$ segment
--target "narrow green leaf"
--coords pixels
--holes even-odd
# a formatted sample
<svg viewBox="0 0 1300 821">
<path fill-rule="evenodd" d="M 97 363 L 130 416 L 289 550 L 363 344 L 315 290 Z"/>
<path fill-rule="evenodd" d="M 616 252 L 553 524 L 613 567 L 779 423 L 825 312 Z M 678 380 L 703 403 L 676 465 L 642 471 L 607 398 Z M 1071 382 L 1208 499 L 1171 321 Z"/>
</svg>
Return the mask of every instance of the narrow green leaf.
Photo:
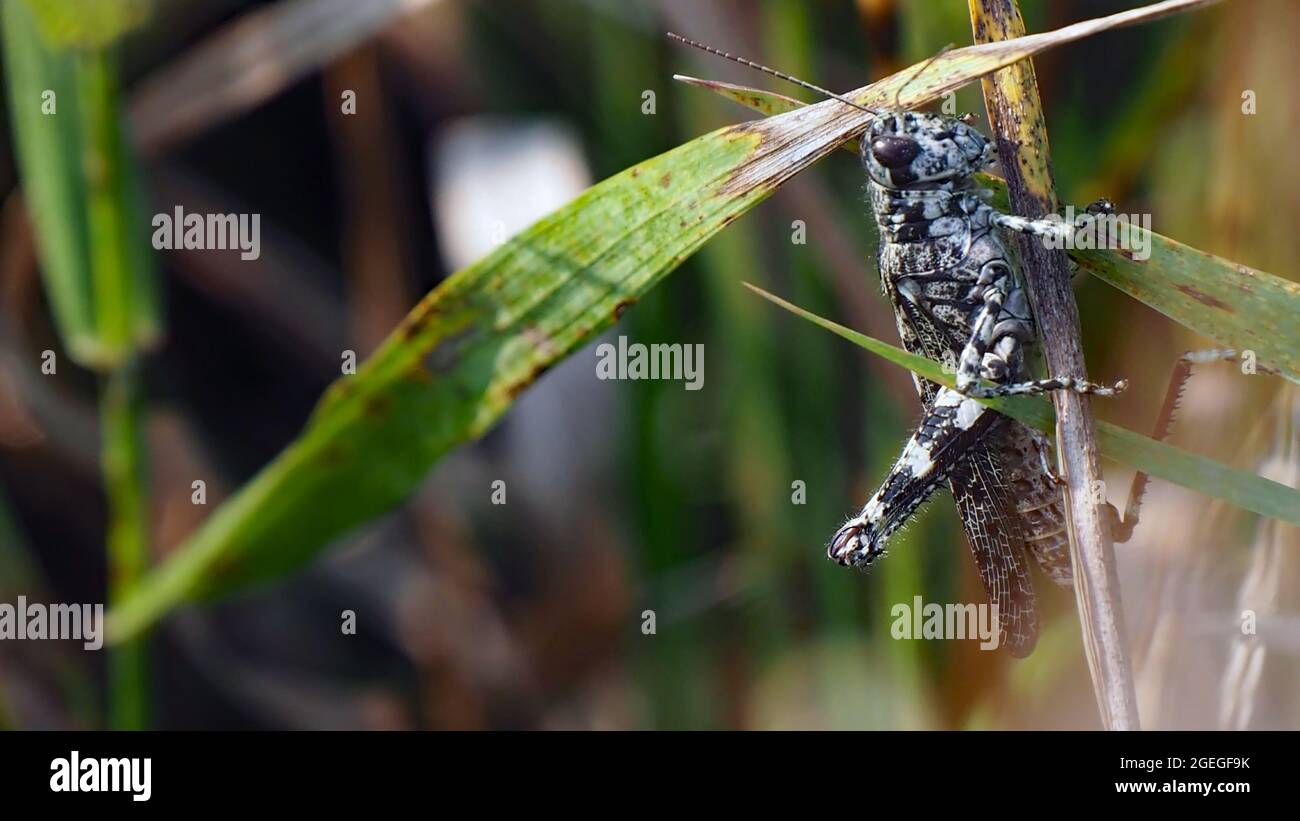
<svg viewBox="0 0 1300 821">
<path fill-rule="evenodd" d="M 124 132 L 115 55 L 110 51 L 93 51 L 77 54 L 74 65 L 81 116 L 81 147 L 84 187 L 97 334 L 110 366 L 124 362 L 137 347 L 152 345 L 159 335 L 159 311 L 153 253 L 148 241 L 150 234 L 144 214 L 140 175 Z"/>
<path fill-rule="evenodd" d="M 452 278 L 426 297 L 354 375 L 344 376 L 327 391 L 299 438 L 201 526 L 200 530 L 110 615 L 116 639 L 139 631 L 166 610 L 188 599 L 217 595 L 294 568 L 342 532 L 396 505 L 445 451 L 484 432 L 528 385 L 555 363 L 609 324 L 717 231 L 765 196 L 767 191 L 726 189 L 737 169 L 752 161 L 764 141 L 749 129 L 727 127 L 607 179 Z"/>
<path fill-rule="evenodd" d="M 1276 367 L 1290 380 L 1300 383 L 1300 284 L 1207 253 L 1133 225 L 1128 230 L 1135 235 L 1129 247 L 1150 241 L 1150 258 L 1136 261 L 1126 251 L 1084 250 L 1069 252 L 1080 266 L 1107 283 L 1187 327 L 1234 349 L 1254 351 L 1259 361 Z"/>
<path fill-rule="evenodd" d="M 109 46 L 130 31 L 145 23 L 152 16 L 155 0 L 20 0 L 30 8 L 46 41 L 59 50 L 67 48 L 94 50 Z"/>
<path fill-rule="evenodd" d="M 44 47 L 29 10 L 24 3 L 5 2 L 1 8 L 9 98 L 9 109 L 24 196 L 41 254 L 43 280 L 64 345 L 74 359 L 85 361 L 99 358 L 92 307 L 91 278 L 79 149 L 79 123 L 73 55 L 54 55 Z M 45 113 L 52 105 L 54 113 Z"/>
<path fill-rule="evenodd" d="M 155 343 L 162 325 L 139 171 L 123 129 L 114 56 L 103 50 L 53 52 L 46 44 L 24 2 L 6 2 L 2 18 L 11 115 L 23 190 L 37 239 L 43 279 L 64 346 L 75 362 L 104 370 L 126 360 L 136 348 Z"/>
<path fill-rule="evenodd" d="M 1103 455 L 1149 474 L 1228 502 L 1246 510 L 1294 524 L 1300 524 L 1300 491 L 1253 474 L 1238 470 L 1118 426 L 1098 420 L 1098 438 Z M 906 368 L 928 380 L 951 387 L 955 383 L 939 364 L 850 329 L 798 307 L 753 285 L 745 283 L 751 290 L 781 307 L 889 361 Z M 1041 398 L 1024 396 L 982 399 L 978 401 L 1025 424 L 1051 435 L 1055 428 L 1055 415 L 1051 403 Z"/>
</svg>

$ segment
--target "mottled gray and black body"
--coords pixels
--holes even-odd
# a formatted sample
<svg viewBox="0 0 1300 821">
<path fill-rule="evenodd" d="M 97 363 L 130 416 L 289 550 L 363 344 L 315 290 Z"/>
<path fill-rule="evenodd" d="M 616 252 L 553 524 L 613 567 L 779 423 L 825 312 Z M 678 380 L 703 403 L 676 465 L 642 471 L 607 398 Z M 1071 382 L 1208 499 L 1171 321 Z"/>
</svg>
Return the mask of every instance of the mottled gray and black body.
<svg viewBox="0 0 1300 821">
<path fill-rule="evenodd" d="M 1003 229 L 1037 231 L 1043 224 L 1002 215 L 985 202 L 970 175 L 994 162 L 993 145 L 961 120 L 920 113 L 885 114 L 875 121 L 862 141 L 873 212 L 880 232 L 879 265 L 883 291 L 893 304 L 903 345 L 910 351 L 955 367 L 957 391 L 915 377 L 924 410 L 923 418 L 877 493 L 833 538 L 828 553 L 845 565 L 866 566 L 883 553 L 885 541 L 942 485 L 950 487 L 990 601 L 998 605 L 1003 644 L 1016 656 L 1029 654 L 1037 637 L 1033 590 L 1024 556 L 1027 551 L 1054 582 L 1068 585 L 1071 575 L 1062 492 L 1050 470 L 1045 437 L 977 403 L 970 395 L 1036 393 L 1060 388 L 1105 392 L 1109 390 L 1073 380 L 1026 380 L 1026 352 L 1035 342 L 1035 328 L 1022 279 L 1003 235 Z"/>
</svg>

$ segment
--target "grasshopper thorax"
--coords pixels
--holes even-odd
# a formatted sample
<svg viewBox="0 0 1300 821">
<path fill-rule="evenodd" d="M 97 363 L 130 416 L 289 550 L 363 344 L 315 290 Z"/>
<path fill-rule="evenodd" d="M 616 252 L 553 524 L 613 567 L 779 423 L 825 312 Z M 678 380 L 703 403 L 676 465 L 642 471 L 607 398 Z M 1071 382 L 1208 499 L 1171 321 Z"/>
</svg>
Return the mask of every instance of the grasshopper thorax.
<svg viewBox="0 0 1300 821">
<path fill-rule="evenodd" d="M 885 113 L 872 122 L 862 140 L 862 161 L 868 175 L 873 182 L 890 189 L 922 189 L 936 186 L 944 182 L 962 180 L 992 164 L 995 159 L 995 146 L 980 132 L 959 119 L 940 115 L 917 112 Z"/>
</svg>

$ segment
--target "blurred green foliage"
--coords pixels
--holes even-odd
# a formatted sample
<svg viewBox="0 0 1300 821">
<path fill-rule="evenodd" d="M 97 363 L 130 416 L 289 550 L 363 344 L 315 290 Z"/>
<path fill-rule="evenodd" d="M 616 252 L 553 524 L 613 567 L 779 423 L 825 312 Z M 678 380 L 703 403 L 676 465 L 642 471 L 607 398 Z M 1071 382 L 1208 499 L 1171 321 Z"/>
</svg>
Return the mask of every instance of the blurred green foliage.
<svg viewBox="0 0 1300 821">
<path fill-rule="evenodd" d="M 56 49 L 72 48 L 91 50 L 101 49 L 117 42 L 122 36 L 146 23 L 152 15 L 156 0 L 19 0 L 30 9 L 46 42 Z"/>
</svg>

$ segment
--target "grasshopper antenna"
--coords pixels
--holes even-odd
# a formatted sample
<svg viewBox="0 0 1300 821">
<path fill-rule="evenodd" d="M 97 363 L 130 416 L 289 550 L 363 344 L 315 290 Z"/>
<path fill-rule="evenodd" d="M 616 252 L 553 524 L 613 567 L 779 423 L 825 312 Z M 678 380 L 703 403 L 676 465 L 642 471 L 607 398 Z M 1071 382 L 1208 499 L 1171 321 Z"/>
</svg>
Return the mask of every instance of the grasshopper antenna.
<svg viewBox="0 0 1300 821">
<path fill-rule="evenodd" d="M 898 109 L 902 108 L 900 100 L 902 91 L 910 85 L 934 63 L 941 56 L 954 48 L 954 43 L 949 43 L 929 58 L 900 86 L 896 89 L 894 97 L 894 106 Z"/>
<path fill-rule="evenodd" d="M 788 74 L 749 60 L 720 50 L 668 31 L 667 36 L 671 39 L 714 55 L 746 66 L 779 78 L 873 115 L 878 116 L 878 112 L 856 103 L 842 96 Z"/>
</svg>

